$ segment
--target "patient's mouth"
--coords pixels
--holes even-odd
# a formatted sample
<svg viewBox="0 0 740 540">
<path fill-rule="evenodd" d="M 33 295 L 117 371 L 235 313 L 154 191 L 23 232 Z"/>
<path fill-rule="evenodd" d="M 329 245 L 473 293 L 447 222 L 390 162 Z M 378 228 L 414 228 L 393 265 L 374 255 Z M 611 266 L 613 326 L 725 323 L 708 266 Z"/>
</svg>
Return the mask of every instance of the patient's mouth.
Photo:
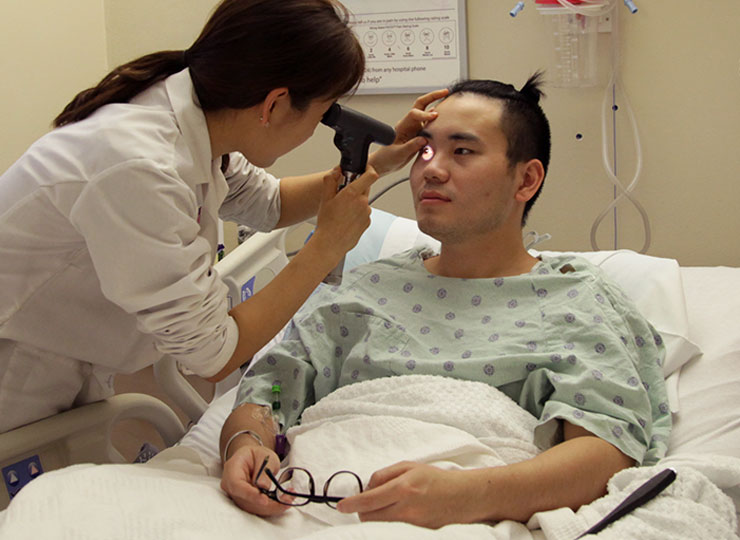
<svg viewBox="0 0 740 540">
<path fill-rule="evenodd" d="M 423 203 L 441 203 L 450 202 L 450 198 L 438 192 L 434 191 L 425 191 L 421 193 L 420 200 Z"/>
</svg>

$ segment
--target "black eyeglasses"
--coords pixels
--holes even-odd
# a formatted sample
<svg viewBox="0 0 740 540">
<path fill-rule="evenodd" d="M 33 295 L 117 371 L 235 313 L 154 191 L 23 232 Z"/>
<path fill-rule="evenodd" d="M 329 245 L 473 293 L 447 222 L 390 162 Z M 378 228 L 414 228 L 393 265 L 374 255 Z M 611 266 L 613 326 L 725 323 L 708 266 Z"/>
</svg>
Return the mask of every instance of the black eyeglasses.
<svg viewBox="0 0 740 540">
<path fill-rule="evenodd" d="M 344 498 L 363 492 L 363 487 L 360 478 L 353 472 L 344 470 L 336 472 L 328 478 L 323 487 L 323 495 L 316 495 L 315 490 L 315 482 L 309 471 L 299 467 L 291 467 L 284 470 L 277 479 L 267 466 L 268 458 L 264 459 L 255 479 L 255 486 L 263 471 L 276 487 L 272 489 L 266 489 L 258 486 L 259 491 L 274 500 L 282 504 L 292 506 L 302 506 L 311 502 L 324 503 L 332 508 L 336 508 L 336 504 Z M 305 489 L 310 493 L 299 493 L 287 489 L 283 486 L 289 483 Z"/>
</svg>

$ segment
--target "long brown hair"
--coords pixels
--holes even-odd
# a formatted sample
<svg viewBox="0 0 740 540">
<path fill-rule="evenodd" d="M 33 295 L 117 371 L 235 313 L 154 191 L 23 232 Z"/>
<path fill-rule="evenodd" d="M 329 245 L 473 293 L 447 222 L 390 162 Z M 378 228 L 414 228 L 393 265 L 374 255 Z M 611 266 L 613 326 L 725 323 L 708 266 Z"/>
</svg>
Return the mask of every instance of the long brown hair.
<svg viewBox="0 0 740 540">
<path fill-rule="evenodd" d="M 188 67 L 201 107 L 210 111 L 228 108 L 241 109 L 257 105 L 275 88 L 287 87 L 290 92 L 292 106 L 302 111 L 312 100 L 319 98 L 330 99 L 340 97 L 357 87 L 364 72 L 365 61 L 362 49 L 356 37 L 349 27 L 349 12 L 338 0 L 223 0 L 216 8 L 197 39 L 187 51 L 163 51 L 147 55 L 115 68 L 95 86 L 79 93 L 54 120 L 53 125 L 57 127 L 82 120 L 105 104 L 126 102 L 155 83 Z"/>
</svg>

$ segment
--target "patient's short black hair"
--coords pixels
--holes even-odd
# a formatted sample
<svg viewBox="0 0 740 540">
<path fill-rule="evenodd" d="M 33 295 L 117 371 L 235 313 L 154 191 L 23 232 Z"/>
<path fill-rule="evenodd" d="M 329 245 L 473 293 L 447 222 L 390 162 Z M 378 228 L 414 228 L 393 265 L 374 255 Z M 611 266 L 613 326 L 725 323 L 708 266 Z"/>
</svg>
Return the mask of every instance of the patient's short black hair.
<svg viewBox="0 0 740 540">
<path fill-rule="evenodd" d="M 542 90 L 542 72 L 538 71 L 529 78 L 521 90 L 516 90 L 513 85 L 491 80 L 466 80 L 457 83 L 450 88 L 450 96 L 459 93 L 477 94 L 501 101 L 503 105 L 501 128 L 507 139 L 507 156 L 510 166 L 533 159 L 541 160 L 546 176 L 549 164 L 551 148 L 551 135 L 549 123 L 539 103 L 544 94 Z M 540 194 L 541 187 L 525 205 L 522 221 L 522 226 L 526 221 L 530 209 Z"/>
</svg>

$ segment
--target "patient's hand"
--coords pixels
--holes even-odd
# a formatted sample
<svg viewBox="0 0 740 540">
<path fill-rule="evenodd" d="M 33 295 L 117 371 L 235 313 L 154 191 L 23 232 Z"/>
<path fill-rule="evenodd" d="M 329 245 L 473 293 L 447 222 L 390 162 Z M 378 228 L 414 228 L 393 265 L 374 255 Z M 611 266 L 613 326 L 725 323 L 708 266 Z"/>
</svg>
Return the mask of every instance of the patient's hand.
<svg viewBox="0 0 740 540">
<path fill-rule="evenodd" d="M 254 484 L 254 479 L 265 457 L 269 455 L 268 467 L 274 472 L 278 472 L 280 461 L 276 453 L 269 449 L 261 446 L 246 446 L 240 448 L 224 463 L 221 487 L 238 506 L 249 513 L 265 517 L 280 515 L 290 507 L 272 500 L 260 492 Z M 263 474 L 259 479 L 260 487 L 271 488 L 269 478 Z"/>
<path fill-rule="evenodd" d="M 337 506 L 338 510 L 344 513 L 358 512 L 361 521 L 401 521 L 430 528 L 438 528 L 451 523 L 468 523 L 480 520 L 470 514 L 476 496 L 466 476 L 467 471 L 449 471 L 428 465 L 410 462 L 401 462 L 374 473 L 365 491 L 358 495 L 344 499 Z"/>
</svg>

